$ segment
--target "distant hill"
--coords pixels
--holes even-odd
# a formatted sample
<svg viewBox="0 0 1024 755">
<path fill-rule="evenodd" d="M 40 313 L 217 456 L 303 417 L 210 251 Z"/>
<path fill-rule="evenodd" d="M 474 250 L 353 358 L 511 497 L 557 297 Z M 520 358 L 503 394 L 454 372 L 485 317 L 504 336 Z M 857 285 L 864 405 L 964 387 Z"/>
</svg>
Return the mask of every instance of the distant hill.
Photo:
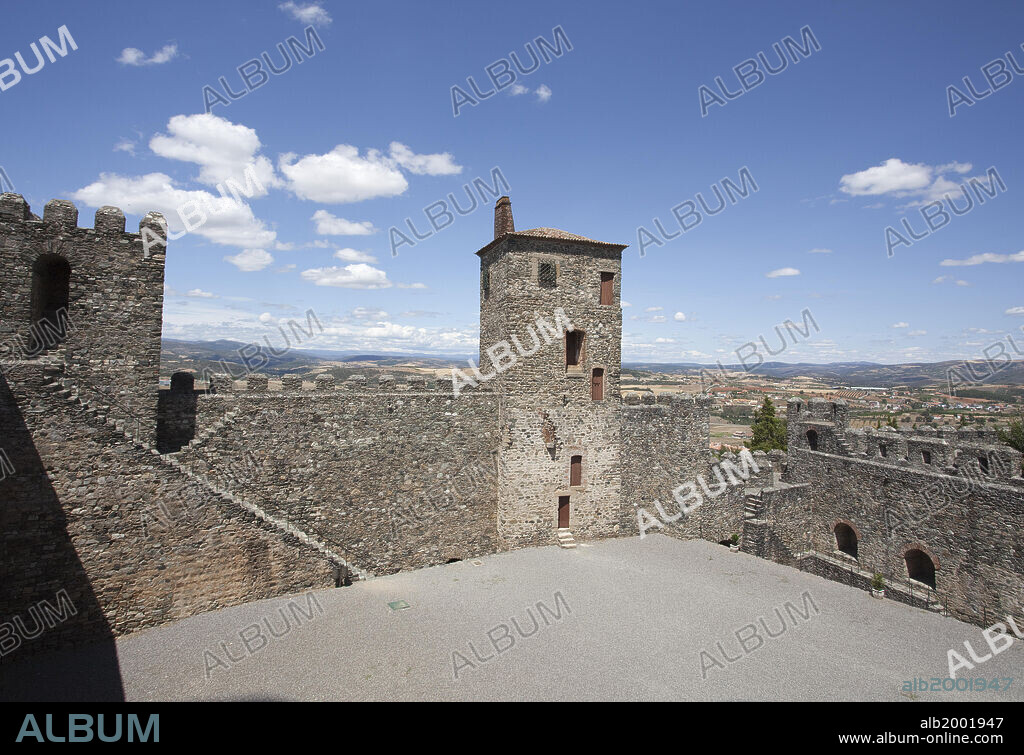
<svg viewBox="0 0 1024 755">
<path fill-rule="evenodd" d="M 948 371 L 954 370 L 966 380 L 973 380 L 963 361 L 953 360 L 931 363 L 884 364 L 867 362 L 842 362 L 825 364 L 766 362 L 751 370 L 750 374 L 776 378 L 807 377 L 841 385 L 874 387 L 946 385 Z M 1024 385 L 1024 359 L 1012 362 L 994 372 L 984 360 L 971 360 L 974 377 L 982 384 Z M 624 368 L 643 371 L 685 375 L 689 374 L 698 375 L 702 369 L 713 373 L 718 370 L 717 365 L 704 365 L 696 363 L 677 363 L 631 362 L 623 364 Z M 746 368 L 741 364 L 723 365 L 726 370 L 742 371 Z"/>
<path fill-rule="evenodd" d="M 946 385 L 948 370 L 957 369 L 966 379 L 970 377 L 961 360 L 930 363 L 885 364 L 867 362 L 841 362 L 825 364 L 765 362 L 749 372 L 754 375 L 783 379 L 807 377 L 839 385 L 881 387 L 903 386 L 914 387 Z M 441 356 L 434 354 L 410 353 L 376 354 L 353 350 L 290 350 L 275 356 L 263 345 L 261 352 L 269 361 L 258 370 L 271 375 L 329 371 L 341 378 L 367 367 L 383 369 L 400 365 L 432 369 L 464 367 L 469 359 L 476 361 L 476 355 Z M 161 373 L 166 376 L 177 370 L 223 371 L 222 364 L 238 366 L 232 372 L 244 371 L 245 359 L 262 361 L 250 345 L 230 340 L 199 342 L 164 339 L 162 343 Z M 701 370 L 717 372 L 717 365 L 693 363 L 625 362 L 624 370 L 681 375 L 699 375 Z M 981 383 L 993 384 L 1024 385 L 1024 359 L 1007 364 Z M 987 376 L 992 370 L 984 361 L 972 361 L 975 377 Z M 742 363 L 723 365 L 729 371 L 744 371 Z"/>
<path fill-rule="evenodd" d="M 205 341 L 195 342 L 163 338 L 161 354 L 161 374 L 166 376 L 178 370 L 221 372 L 227 371 L 236 375 L 246 371 L 246 364 L 257 365 L 260 372 L 276 376 L 292 373 L 329 372 L 342 379 L 349 374 L 365 370 L 354 368 L 356 364 L 383 368 L 401 365 L 408 365 L 421 368 L 440 369 L 453 366 L 465 366 L 469 355 L 448 357 L 416 353 L 372 354 L 351 350 L 306 350 L 292 349 L 275 353 L 261 343 L 258 353 L 253 345 L 229 340 Z M 338 368 L 348 364 L 354 365 L 352 369 Z"/>
</svg>

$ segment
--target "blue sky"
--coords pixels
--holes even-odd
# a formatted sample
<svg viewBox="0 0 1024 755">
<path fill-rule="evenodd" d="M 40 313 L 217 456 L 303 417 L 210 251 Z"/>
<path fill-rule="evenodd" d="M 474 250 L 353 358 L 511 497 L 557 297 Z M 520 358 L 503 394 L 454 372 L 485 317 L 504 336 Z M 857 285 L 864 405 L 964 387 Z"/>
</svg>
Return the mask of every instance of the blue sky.
<svg viewBox="0 0 1024 755">
<path fill-rule="evenodd" d="M 280 341 L 277 326 L 312 309 L 327 329 L 307 346 L 385 352 L 476 353 L 478 249 L 492 237 L 492 201 L 392 257 L 388 228 L 430 228 L 423 209 L 452 193 L 467 204 L 462 187 L 499 169 L 508 183 L 518 229 L 547 226 L 623 244 L 624 360 L 735 362 L 735 349 L 761 335 L 776 349 L 772 327 L 809 309 L 820 331 L 776 357 L 782 361 L 923 361 L 982 357 L 986 346 L 1011 338 L 1024 351 L 1024 246 L 1019 239 L 1024 177 L 1020 133 L 1024 84 L 1008 63 L 995 91 L 949 114 L 947 86 L 988 91 L 981 67 L 1008 54 L 1024 70 L 1024 6 L 1006 1 L 965 7 L 953 2 L 747 3 L 357 3 L 186 2 L 148 7 L 133 3 L 18 3 L 7 8 L 0 34 L 0 57 L 37 63 L 30 45 L 66 26 L 78 47 L 18 81 L 2 61 L 0 106 L 5 132 L 0 167 L 38 214 L 53 196 L 73 199 L 86 227 L 99 204 L 125 208 L 131 230 L 147 210 L 163 211 L 177 231 L 176 208 L 200 197 L 220 202 L 205 224 L 171 242 L 166 262 L 165 337 Z M 886 227 L 923 236 L 922 207 L 950 192 L 958 208 L 967 204 L 958 187 L 994 167 L 1006 188 L 925 236 L 887 255 Z M 727 177 L 737 185 L 745 167 L 759 188 L 670 241 L 638 247 L 638 227 L 678 232 L 671 209 L 701 193 L 712 210 L 719 204 L 712 187 Z M 485 68 L 515 51 L 526 67 L 537 36 L 554 45 L 557 26 L 572 45 L 492 96 L 453 112 L 452 87 L 492 89 Z M 305 45 L 311 24 L 324 48 L 248 93 L 237 68 L 265 52 L 281 67 L 279 44 L 293 36 Z M 761 54 L 776 67 L 774 45 L 808 27 L 821 49 L 792 52 L 788 67 L 744 93 L 734 68 Z M 247 165 L 262 179 L 263 195 L 220 200 L 216 184 L 243 178 Z M 204 111 L 204 85 L 221 91 L 220 76 L 240 98 Z M 716 91 L 718 76 L 733 98 L 701 110 L 700 86 Z"/>
</svg>

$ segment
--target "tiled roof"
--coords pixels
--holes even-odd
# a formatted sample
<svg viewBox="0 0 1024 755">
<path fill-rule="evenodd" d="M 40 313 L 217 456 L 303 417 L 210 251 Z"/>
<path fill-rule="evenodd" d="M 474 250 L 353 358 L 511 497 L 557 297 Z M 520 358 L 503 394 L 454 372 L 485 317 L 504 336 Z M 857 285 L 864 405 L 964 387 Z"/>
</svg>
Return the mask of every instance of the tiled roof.
<svg viewBox="0 0 1024 755">
<path fill-rule="evenodd" d="M 478 255 L 503 239 L 510 237 L 527 237 L 548 239 L 621 248 L 626 249 L 625 245 L 599 241 L 559 229 L 547 227 L 542 227 L 525 230 L 518 230 L 507 233 L 490 242 L 477 252 Z"/>
<path fill-rule="evenodd" d="M 567 240 L 591 242 L 596 243 L 604 243 L 559 229 L 546 227 L 542 227 L 520 231 L 514 231 L 513 234 Z"/>
</svg>

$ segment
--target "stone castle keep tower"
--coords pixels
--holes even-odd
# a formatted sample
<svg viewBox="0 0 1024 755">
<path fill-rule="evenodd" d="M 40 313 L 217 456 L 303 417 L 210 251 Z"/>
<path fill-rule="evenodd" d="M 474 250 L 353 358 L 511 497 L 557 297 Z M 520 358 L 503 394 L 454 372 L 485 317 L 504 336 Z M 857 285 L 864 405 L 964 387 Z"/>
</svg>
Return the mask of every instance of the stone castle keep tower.
<svg viewBox="0 0 1024 755">
<path fill-rule="evenodd" d="M 108 206 L 96 212 L 94 228 L 80 228 L 73 203 L 52 199 L 39 219 L 19 194 L 1 194 L 0 216 L 0 664 L 38 650 L 127 633 L 221 607 L 529 546 L 575 546 L 577 540 L 636 535 L 644 512 L 648 533 L 721 542 L 739 534 L 744 551 L 857 585 L 867 585 L 874 570 L 887 575 L 887 596 L 977 622 L 1024 611 L 1024 489 L 1020 455 L 984 431 L 852 431 L 843 402 L 795 399 L 789 403 L 789 452 L 755 453 L 760 469 L 683 516 L 675 492 L 698 477 L 716 487 L 709 441 L 709 397 L 621 390 L 621 280 L 623 247 L 546 227 L 516 231 L 508 196 L 496 203 L 493 238 L 479 251 L 481 372 L 494 376 L 457 392 L 452 380 L 354 375 L 338 385 L 328 372 L 306 383 L 302 376 L 214 375 L 204 390 L 187 373 L 173 374 L 169 389 L 159 389 L 165 248 L 146 249 L 143 237 L 163 236 L 163 219 L 154 212 L 142 219 L 139 234 L 126 232 L 123 212 Z"/>
<path fill-rule="evenodd" d="M 482 363 L 500 342 L 513 343 L 519 360 L 493 380 L 499 398 L 500 454 L 498 497 L 498 534 L 512 546 L 550 543 L 555 528 L 587 537 L 609 536 L 618 530 L 620 514 L 620 366 L 622 319 L 620 300 L 621 256 L 624 245 L 599 242 L 549 227 L 516 232 L 509 198 L 502 196 L 495 208 L 495 238 L 478 252 L 481 269 L 480 352 Z M 538 333 L 538 317 L 555 326 L 557 333 Z"/>
</svg>

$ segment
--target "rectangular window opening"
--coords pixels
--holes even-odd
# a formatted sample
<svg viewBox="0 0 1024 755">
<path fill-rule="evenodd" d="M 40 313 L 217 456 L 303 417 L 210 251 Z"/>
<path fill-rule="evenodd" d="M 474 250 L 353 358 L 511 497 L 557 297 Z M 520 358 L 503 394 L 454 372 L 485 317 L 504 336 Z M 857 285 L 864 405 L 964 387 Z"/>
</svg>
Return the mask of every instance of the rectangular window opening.
<svg viewBox="0 0 1024 755">
<path fill-rule="evenodd" d="M 600 305 L 612 305 L 614 296 L 614 273 L 608 272 L 601 272 L 600 298 Z"/>
<path fill-rule="evenodd" d="M 604 394 L 604 368 L 594 368 L 592 372 L 591 393 L 592 400 L 597 401 L 603 400 Z"/>
<path fill-rule="evenodd" d="M 570 470 L 570 486 L 580 486 L 582 483 L 582 455 L 576 455 L 571 457 Z"/>
<path fill-rule="evenodd" d="M 557 269 L 555 263 L 547 262 L 541 262 L 538 266 L 538 282 L 541 287 L 548 288 L 552 288 L 556 287 L 557 281 Z"/>
<path fill-rule="evenodd" d="M 581 366 L 583 348 L 584 334 L 580 331 L 575 330 L 573 331 L 567 331 L 565 335 L 566 361 L 566 367 L 577 367 Z"/>
</svg>

